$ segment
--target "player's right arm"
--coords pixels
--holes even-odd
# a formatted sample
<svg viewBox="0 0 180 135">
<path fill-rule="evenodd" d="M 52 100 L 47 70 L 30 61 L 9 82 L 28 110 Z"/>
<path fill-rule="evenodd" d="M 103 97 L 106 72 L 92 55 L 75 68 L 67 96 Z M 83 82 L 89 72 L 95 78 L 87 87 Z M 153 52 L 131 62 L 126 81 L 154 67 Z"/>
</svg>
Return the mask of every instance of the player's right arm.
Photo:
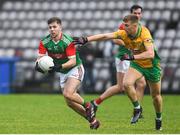
<svg viewBox="0 0 180 135">
<path fill-rule="evenodd" d="M 87 37 L 88 42 L 95 41 L 100 41 L 105 40 L 114 39 L 115 37 L 114 38 L 114 33 L 106 33 L 104 34 L 99 34 Z"/>
<path fill-rule="evenodd" d="M 66 69 L 74 67 L 76 64 L 76 50 L 75 45 L 72 41 L 67 47 L 65 51 L 68 58 L 69 59 L 66 63 L 62 64 L 62 68 L 65 68 Z"/>
<path fill-rule="evenodd" d="M 113 42 L 117 45 L 121 45 L 119 46 L 123 45 L 124 45 L 124 44 L 123 40 L 119 39 L 113 39 Z M 119 30 L 124 30 L 124 24 L 122 23 L 121 25 L 120 23 Z"/>
<path fill-rule="evenodd" d="M 42 41 L 40 41 L 38 51 L 39 51 L 38 56 L 37 60 L 36 58 L 35 66 L 35 70 L 41 73 L 45 73 L 44 72 L 38 65 L 38 61 L 42 56 L 46 55 L 47 50 L 46 49 L 43 44 Z"/>
<path fill-rule="evenodd" d="M 38 57 L 36 61 L 42 57 L 42 56 L 46 55 L 47 50 L 44 46 L 42 41 L 40 41 L 38 49 Z"/>
<path fill-rule="evenodd" d="M 114 33 L 115 32 L 111 33 L 99 34 L 87 37 L 78 37 L 72 38 L 75 40 L 73 41 L 75 45 L 79 45 L 77 44 L 82 45 L 83 45 L 87 43 L 88 42 L 97 41 L 101 41 L 106 40 L 119 38 L 115 36 Z"/>
</svg>

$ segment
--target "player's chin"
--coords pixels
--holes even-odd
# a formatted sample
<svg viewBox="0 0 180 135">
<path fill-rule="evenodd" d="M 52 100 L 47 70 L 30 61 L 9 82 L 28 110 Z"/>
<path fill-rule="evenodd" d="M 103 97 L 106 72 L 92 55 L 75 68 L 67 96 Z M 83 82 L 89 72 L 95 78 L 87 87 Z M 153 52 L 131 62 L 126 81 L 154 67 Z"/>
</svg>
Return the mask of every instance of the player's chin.
<svg viewBox="0 0 180 135">
<path fill-rule="evenodd" d="M 51 37 L 54 38 L 57 36 L 56 34 L 52 33 L 51 32 Z"/>
</svg>

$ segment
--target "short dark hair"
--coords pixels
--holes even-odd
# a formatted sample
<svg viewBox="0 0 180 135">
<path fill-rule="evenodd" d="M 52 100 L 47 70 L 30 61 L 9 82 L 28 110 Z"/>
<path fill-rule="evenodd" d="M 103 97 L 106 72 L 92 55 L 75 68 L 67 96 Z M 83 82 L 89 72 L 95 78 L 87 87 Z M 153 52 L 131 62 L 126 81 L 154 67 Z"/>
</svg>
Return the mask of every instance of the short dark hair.
<svg viewBox="0 0 180 135">
<path fill-rule="evenodd" d="M 47 24 L 48 22 L 48 25 L 54 22 L 56 22 L 61 25 L 61 19 L 57 17 L 53 17 L 49 19 L 48 18 Z"/>
<path fill-rule="evenodd" d="M 143 9 L 140 5 L 133 5 L 130 9 L 131 14 L 133 11 L 134 10 L 136 10 L 140 8 L 142 13 Z"/>
<path fill-rule="evenodd" d="M 138 23 L 138 17 L 137 16 L 133 14 L 130 14 L 128 15 L 123 18 L 123 22 L 125 22 L 125 23 L 130 21 L 132 23 Z"/>
</svg>

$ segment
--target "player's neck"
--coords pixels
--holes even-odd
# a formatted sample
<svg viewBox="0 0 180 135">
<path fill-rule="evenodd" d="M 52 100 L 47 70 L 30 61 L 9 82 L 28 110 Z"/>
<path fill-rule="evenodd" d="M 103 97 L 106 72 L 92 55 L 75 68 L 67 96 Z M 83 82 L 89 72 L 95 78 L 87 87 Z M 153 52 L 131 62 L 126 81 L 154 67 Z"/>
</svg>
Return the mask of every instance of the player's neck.
<svg viewBox="0 0 180 135">
<path fill-rule="evenodd" d="M 138 30 L 138 26 L 133 32 L 129 34 L 130 39 L 131 38 L 135 38 L 137 36 Z"/>
<path fill-rule="evenodd" d="M 58 42 L 60 39 L 61 41 L 62 35 L 61 31 L 56 37 L 52 38 L 53 41 Z"/>
</svg>

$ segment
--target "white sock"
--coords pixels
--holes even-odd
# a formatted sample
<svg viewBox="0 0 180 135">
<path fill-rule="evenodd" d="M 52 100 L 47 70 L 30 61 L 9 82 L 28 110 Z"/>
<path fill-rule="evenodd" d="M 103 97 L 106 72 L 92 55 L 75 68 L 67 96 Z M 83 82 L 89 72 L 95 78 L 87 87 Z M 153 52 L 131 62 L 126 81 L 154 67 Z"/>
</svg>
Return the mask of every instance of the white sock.
<svg viewBox="0 0 180 135">
<path fill-rule="evenodd" d="M 133 107 L 136 109 L 140 109 L 140 105 L 136 106 L 138 107 Z"/>
</svg>

